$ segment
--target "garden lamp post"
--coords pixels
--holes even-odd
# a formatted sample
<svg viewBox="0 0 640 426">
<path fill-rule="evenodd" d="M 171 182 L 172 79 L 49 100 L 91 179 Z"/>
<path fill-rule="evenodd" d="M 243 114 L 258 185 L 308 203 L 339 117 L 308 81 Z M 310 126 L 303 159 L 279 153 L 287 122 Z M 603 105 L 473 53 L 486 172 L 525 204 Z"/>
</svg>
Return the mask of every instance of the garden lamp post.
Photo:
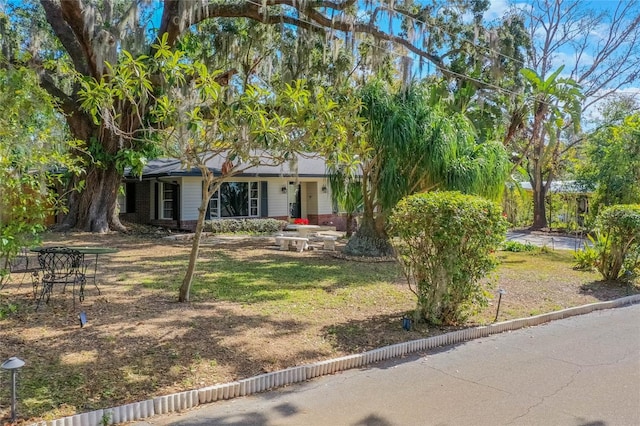
<svg viewBox="0 0 640 426">
<path fill-rule="evenodd" d="M 11 372 L 12 399 L 11 402 L 11 421 L 13 424 L 16 420 L 16 373 L 18 369 L 24 366 L 25 362 L 17 357 L 11 357 L 3 362 L 0 366 L 3 369 Z"/>
<path fill-rule="evenodd" d="M 499 298 L 497 308 L 496 316 L 494 320 L 494 322 L 497 321 L 499 314 L 500 307 L 502 296 L 507 293 L 506 290 L 502 289 L 499 289 L 498 294 L 499 292 Z"/>
</svg>

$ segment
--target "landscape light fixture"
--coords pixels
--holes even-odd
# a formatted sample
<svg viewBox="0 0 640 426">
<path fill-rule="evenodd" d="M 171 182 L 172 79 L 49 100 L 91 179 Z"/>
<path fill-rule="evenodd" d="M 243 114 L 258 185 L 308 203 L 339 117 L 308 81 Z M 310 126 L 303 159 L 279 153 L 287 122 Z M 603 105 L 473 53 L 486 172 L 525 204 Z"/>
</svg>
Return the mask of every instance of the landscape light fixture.
<svg viewBox="0 0 640 426">
<path fill-rule="evenodd" d="M 287 189 L 286 185 L 283 185 L 281 188 L 281 192 L 284 193 L 288 192 L 287 191 Z"/>
<path fill-rule="evenodd" d="M 410 318 L 406 316 L 405 315 L 402 319 L 402 328 L 407 331 L 410 331 L 411 329 L 413 320 Z"/>
<path fill-rule="evenodd" d="M 321 189 L 322 193 L 327 193 L 328 189 L 327 191 L 327 186 L 325 185 L 323 185 Z"/>
<path fill-rule="evenodd" d="M 11 404 L 11 422 L 15 424 L 16 418 L 16 373 L 18 369 L 24 366 L 25 362 L 17 357 L 11 357 L 3 362 L 0 366 L 3 369 L 11 372 L 12 399 Z"/>
<path fill-rule="evenodd" d="M 499 314 L 500 307 L 501 301 L 502 296 L 507 293 L 506 290 L 502 289 L 499 289 L 498 294 L 499 292 L 499 299 L 497 307 L 496 318 L 495 316 L 494 322 L 496 322 L 498 318 Z"/>
</svg>

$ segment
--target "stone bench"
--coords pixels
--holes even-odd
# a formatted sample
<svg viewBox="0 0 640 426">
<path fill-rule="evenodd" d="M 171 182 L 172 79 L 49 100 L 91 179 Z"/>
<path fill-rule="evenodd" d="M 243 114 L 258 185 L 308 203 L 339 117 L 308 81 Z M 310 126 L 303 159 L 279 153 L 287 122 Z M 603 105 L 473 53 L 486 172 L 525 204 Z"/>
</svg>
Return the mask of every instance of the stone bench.
<svg viewBox="0 0 640 426">
<path fill-rule="evenodd" d="M 280 245 L 280 250 L 288 250 L 291 243 L 293 243 L 298 251 L 301 252 L 308 247 L 308 243 L 309 239 L 305 237 L 285 236 L 276 236 L 275 239 L 276 244 Z"/>
<path fill-rule="evenodd" d="M 324 250 L 336 251 L 335 250 L 335 242 L 337 241 L 338 237 L 330 235 L 324 235 L 318 233 L 314 235 L 314 239 L 318 240 L 323 242 L 323 246 Z"/>
</svg>

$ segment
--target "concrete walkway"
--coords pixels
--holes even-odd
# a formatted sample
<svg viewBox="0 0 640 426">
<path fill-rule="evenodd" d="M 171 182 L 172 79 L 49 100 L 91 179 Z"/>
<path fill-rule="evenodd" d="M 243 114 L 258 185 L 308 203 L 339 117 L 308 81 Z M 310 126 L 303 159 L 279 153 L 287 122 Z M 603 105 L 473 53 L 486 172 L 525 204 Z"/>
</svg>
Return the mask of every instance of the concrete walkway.
<svg viewBox="0 0 640 426">
<path fill-rule="evenodd" d="M 601 311 L 442 348 L 438 350 L 348 371 L 254 396 L 213 403 L 185 413 L 162 416 L 135 423 L 136 426 L 273 425 L 461 425 L 593 425 L 640 425 L 640 304 L 628 307 Z"/>
</svg>

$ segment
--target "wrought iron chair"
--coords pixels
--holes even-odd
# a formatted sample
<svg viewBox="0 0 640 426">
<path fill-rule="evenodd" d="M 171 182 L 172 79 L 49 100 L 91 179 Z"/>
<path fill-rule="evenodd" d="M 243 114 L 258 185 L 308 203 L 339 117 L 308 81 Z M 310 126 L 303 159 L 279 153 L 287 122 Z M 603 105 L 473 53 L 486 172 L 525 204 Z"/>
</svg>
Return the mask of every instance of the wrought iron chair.
<svg viewBox="0 0 640 426">
<path fill-rule="evenodd" d="M 67 284 L 72 284 L 73 305 L 75 309 L 75 302 L 76 286 L 79 286 L 78 297 L 81 303 L 84 299 L 84 291 L 86 281 L 84 255 L 76 250 L 61 247 L 43 248 L 38 254 L 38 262 L 41 269 L 33 274 L 34 298 L 37 298 L 37 302 L 36 311 L 44 299 L 46 304 L 49 302 L 54 285 L 63 285 L 62 292 L 65 292 Z"/>
<path fill-rule="evenodd" d="M 14 275 L 20 275 L 20 279 L 18 288 L 22 285 L 26 276 L 31 274 L 39 269 L 39 268 L 34 259 L 29 254 L 27 247 L 22 247 L 13 259 L 9 262 L 5 263 L 5 267 L 7 268 L 9 277 L 5 282 L 14 282 Z M 0 285 L 1 290 L 4 285 Z"/>
</svg>

